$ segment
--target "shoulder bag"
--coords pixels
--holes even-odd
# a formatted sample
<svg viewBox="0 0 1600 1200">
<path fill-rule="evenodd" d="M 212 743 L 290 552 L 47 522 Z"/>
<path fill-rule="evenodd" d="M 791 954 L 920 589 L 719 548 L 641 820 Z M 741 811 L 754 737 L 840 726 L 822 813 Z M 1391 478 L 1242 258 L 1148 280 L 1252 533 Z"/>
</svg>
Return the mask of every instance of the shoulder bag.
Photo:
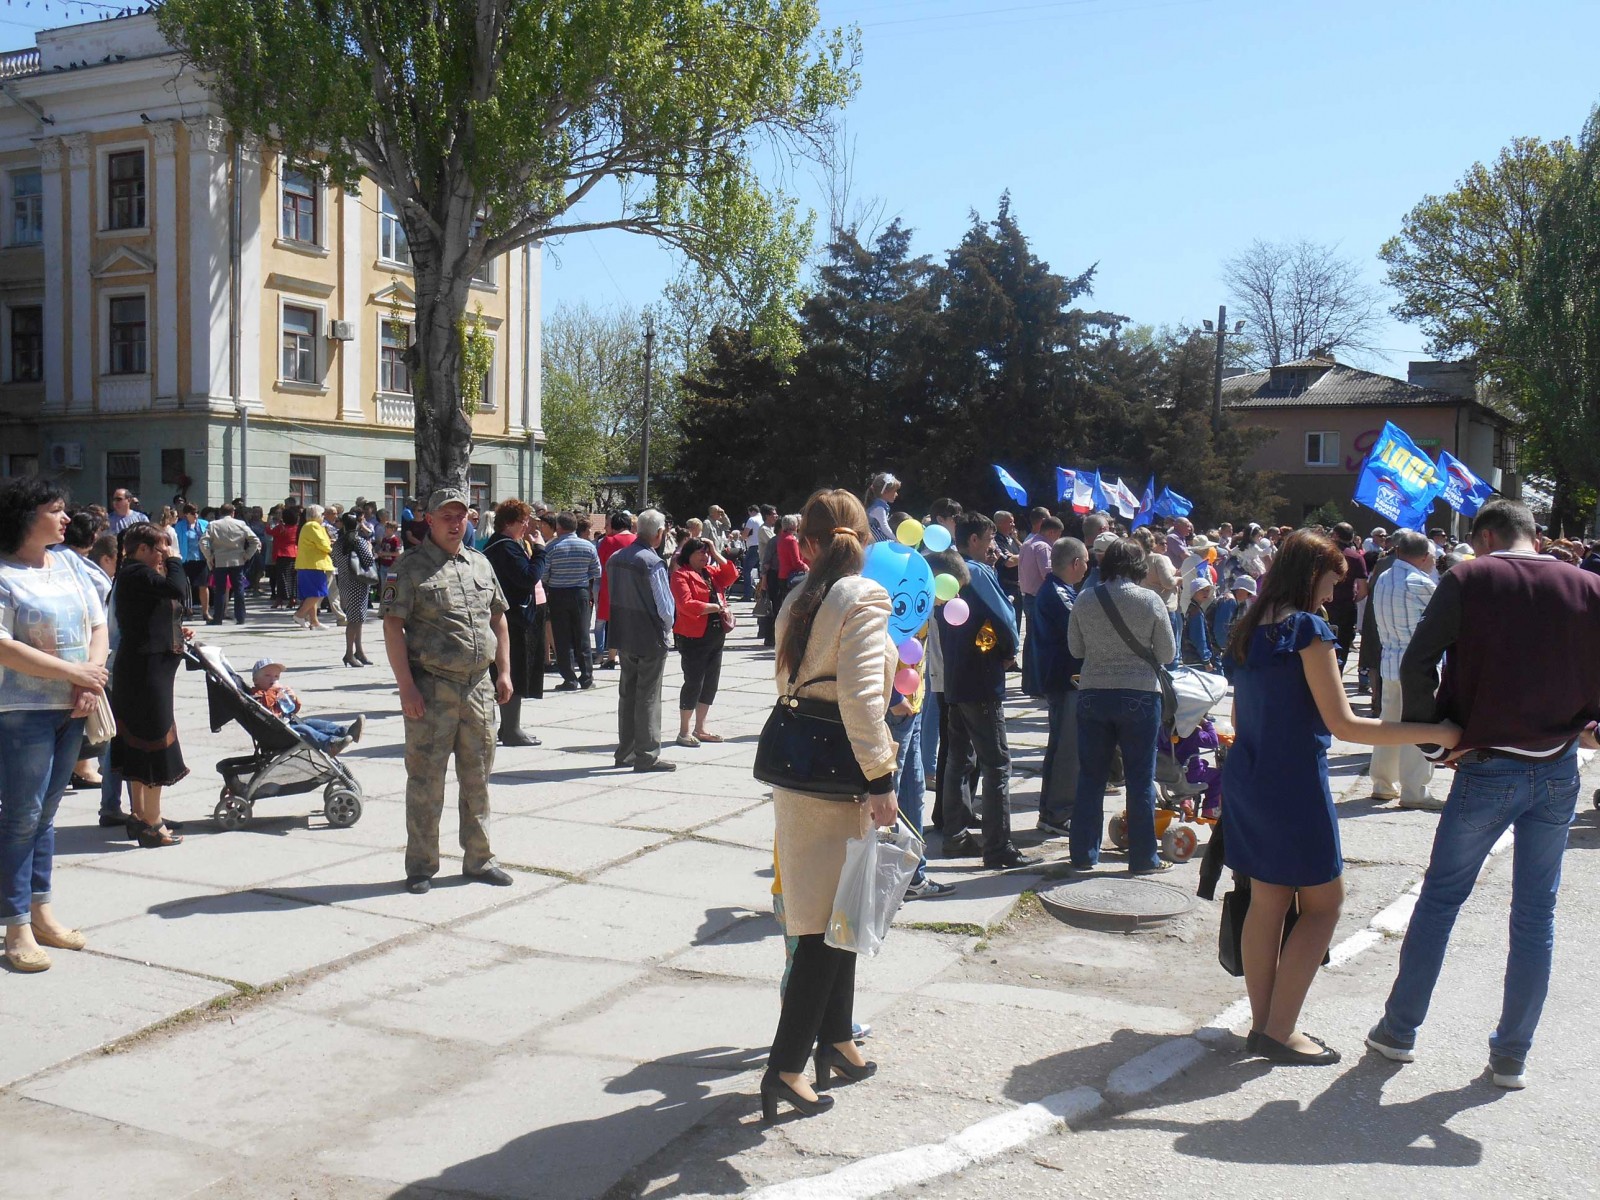
<svg viewBox="0 0 1600 1200">
<path fill-rule="evenodd" d="M 800 658 L 804 658 L 804 647 L 788 677 L 786 692 L 778 699 L 763 728 L 756 751 L 753 772 L 755 779 L 776 788 L 850 802 L 867 793 L 869 784 L 854 755 L 838 703 L 801 697 L 796 693 L 814 684 L 837 681 L 835 676 L 818 676 L 796 686 Z"/>
<path fill-rule="evenodd" d="M 1175 720 L 1177 707 L 1177 696 L 1171 673 L 1166 666 L 1157 662 L 1153 652 L 1136 640 L 1115 604 L 1106 584 L 1099 584 L 1094 590 L 1099 596 L 1101 605 L 1114 629 L 1133 653 L 1147 663 L 1156 673 L 1162 700 L 1162 727 L 1169 728 Z"/>
</svg>

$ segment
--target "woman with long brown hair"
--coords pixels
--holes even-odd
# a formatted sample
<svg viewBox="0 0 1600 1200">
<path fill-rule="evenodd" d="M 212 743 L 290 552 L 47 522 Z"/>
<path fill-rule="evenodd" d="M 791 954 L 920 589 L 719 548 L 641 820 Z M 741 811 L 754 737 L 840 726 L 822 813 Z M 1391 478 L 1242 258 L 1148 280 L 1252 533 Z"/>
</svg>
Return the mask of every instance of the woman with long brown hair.
<svg viewBox="0 0 1600 1200">
<path fill-rule="evenodd" d="M 1342 853 L 1325 758 L 1331 739 L 1376 745 L 1424 744 L 1455 745 L 1460 731 L 1454 724 L 1386 723 L 1353 715 L 1340 679 L 1334 631 L 1320 612 L 1347 568 L 1339 547 L 1326 535 L 1303 529 L 1284 538 L 1256 602 L 1237 623 L 1226 652 L 1235 662 L 1234 744 L 1223 767 L 1223 857 L 1237 877 L 1249 880 L 1250 903 L 1239 943 L 1253 1019 L 1246 1050 L 1282 1064 L 1329 1065 L 1340 1061 L 1339 1053 L 1297 1029 L 1308 988 L 1327 950 L 1343 904 Z M 1293 906 L 1299 915 L 1286 939 L 1283 928 Z"/>
<path fill-rule="evenodd" d="M 846 841 L 895 822 L 894 772 L 898 750 L 884 720 L 898 657 L 887 636 L 891 602 L 884 588 L 860 575 L 870 535 L 865 510 L 853 493 L 840 489 L 819 491 L 806 503 L 797 532 L 811 568 L 803 585 L 790 593 L 776 619 L 776 682 L 779 693 L 837 703 L 857 763 L 869 785 L 866 795 L 830 798 L 775 787 L 776 857 L 783 898 L 785 933 L 797 943 L 777 1029 L 761 1089 L 764 1115 L 771 1120 L 781 1099 L 806 1116 L 831 1108 L 832 1097 L 820 1096 L 801 1075 L 808 1059 L 815 1058 L 818 1085 L 826 1086 L 835 1072 L 851 1082 L 869 1077 L 877 1068 L 864 1060 L 852 1037 L 855 954 L 825 945 L 824 938 L 845 856 Z"/>
</svg>

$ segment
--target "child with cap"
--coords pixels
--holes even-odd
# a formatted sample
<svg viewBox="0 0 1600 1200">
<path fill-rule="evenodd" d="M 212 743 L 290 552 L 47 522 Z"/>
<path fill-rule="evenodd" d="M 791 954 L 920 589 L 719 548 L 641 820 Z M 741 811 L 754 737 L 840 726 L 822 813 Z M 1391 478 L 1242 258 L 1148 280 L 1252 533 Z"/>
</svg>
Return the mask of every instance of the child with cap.
<svg viewBox="0 0 1600 1200">
<path fill-rule="evenodd" d="M 293 689 L 279 682 L 285 665 L 261 658 L 252 667 L 252 696 L 269 710 L 283 717 L 294 731 L 312 745 L 331 755 L 336 755 L 353 742 L 359 741 L 364 727 L 364 716 L 358 716 L 353 722 L 342 723 L 304 716 L 302 703 Z"/>
<path fill-rule="evenodd" d="M 1235 663 L 1227 651 L 1233 628 L 1257 594 L 1258 586 L 1255 579 L 1247 575 L 1240 575 L 1234 581 L 1231 595 L 1223 595 L 1214 606 L 1212 616 L 1213 638 L 1224 676 L 1231 682 Z"/>
</svg>

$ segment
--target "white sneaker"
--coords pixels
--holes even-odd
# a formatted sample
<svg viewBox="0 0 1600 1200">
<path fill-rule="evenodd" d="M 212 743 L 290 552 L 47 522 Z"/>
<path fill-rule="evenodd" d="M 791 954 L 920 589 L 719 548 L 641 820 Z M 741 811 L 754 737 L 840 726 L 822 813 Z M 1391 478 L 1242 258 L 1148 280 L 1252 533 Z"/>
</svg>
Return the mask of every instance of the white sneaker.
<svg viewBox="0 0 1600 1200">
<path fill-rule="evenodd" d="M 1493 1085 L 1508 1090 L 1520 1090 L 1526 1087 L 1525 1061 L 1502 1055 L 1492 1055 L 1489 1062 Z"/>
</svg>

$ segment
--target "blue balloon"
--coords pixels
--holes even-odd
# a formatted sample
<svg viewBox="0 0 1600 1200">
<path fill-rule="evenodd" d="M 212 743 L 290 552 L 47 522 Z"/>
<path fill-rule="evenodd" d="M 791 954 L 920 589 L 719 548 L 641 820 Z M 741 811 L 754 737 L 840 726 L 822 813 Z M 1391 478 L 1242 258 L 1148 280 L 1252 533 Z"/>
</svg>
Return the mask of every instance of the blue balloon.
<svg viewBox="0 0 1600 1200">
<path fill-rule="evenodd" d="M 952 538 L 950 533 L 943 525 L 931 524 L 926 527 L 922 543 L 925 549 L 937 553 L 949 549 L 952 543 Z"/>
<path fill-rule="evenodd" d="M 889 625 L 890 641 L 896 646 L 919 632 L 927 622 L 933 609 L 933 578 L 931 569 L 921 555 L 904 552 L 905 548 L 893 542 L 876 543 L 866 552 L 863 576 L 879 583 L 889 594 L 891 602 Z"/>
</svg>

